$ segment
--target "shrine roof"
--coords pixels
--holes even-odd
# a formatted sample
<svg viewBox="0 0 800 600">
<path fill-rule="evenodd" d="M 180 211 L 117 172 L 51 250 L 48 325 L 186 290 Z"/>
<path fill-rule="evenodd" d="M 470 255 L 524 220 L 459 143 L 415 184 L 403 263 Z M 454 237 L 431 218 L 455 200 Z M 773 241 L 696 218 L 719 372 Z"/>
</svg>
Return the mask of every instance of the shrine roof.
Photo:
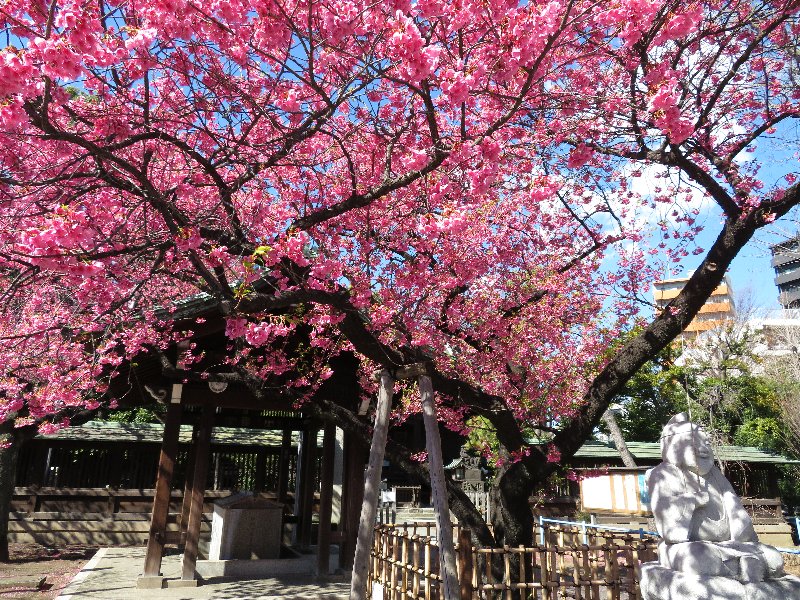
<svg viewBox="0 0 800 600">
<path fill-rule="evenodd" d="M 752 447 L 740 446 L 721 445 L 713 448 L 716 458 L 723 462 L 736 462 L 782 464 L 800 464 L 800 461 L 778 454 Z M 613 443 L 606 443 L 595 440 L 588 440 L 577 452 L 574 458 L 581 459 L 606 459 L 621 460 L 620 454 Z M 627 442 L 628 449 L 636 459 L 651 461 L 661 461 L 661 456 L 660 446 L 658 442 Z"/>
<path fill-rule="evenodd" d="M 164 425 L 149 423 L 127 423 L 104 421 L 90 421 L 82 425 L 66 427 L 50 435 L 37 435 L 38 439 L 81 442 L 156 443 L 160 444 L 163 436 Z M 252 446 L 268 446 L 281 447 L 282 431 L 275 429 L 262 429 L 227 427 L 214 427 L 212 431 L 212 444 Z M 192 425 L 181 425 L 178 443 L 190 443 L 192 436 Z M 299 432 L 292 431 L 292 445 L 297 445 L 299 440 Z M 321 431 L 318 435 L 318 444 L 322 439 Z"/>
</svg>

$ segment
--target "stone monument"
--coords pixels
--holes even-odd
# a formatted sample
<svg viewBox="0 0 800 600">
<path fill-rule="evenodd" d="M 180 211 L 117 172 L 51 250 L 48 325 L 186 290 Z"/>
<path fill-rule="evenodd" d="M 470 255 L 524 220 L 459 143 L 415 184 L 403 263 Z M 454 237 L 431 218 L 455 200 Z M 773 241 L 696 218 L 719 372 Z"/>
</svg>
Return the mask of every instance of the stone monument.
<svg viewBox="0 0 800 600">
<path fill-rule="evenodd" d="M 684 413 L 673 416 L 664 428 L 661 437 L 662 463 L 647 472 L 646 482 L 656 526 L 662 539 L 658 548 L 659 561 L 641 565 L 641 589 L 644 600 L 676 600 L 680 599 L 725 600 L 800 599 L 800 578 L 784 575 L 782 556 L 774 547 L 759 543 L 751 520 L 731 485 L 716 466 L 707 434 Z"/>
</svg>

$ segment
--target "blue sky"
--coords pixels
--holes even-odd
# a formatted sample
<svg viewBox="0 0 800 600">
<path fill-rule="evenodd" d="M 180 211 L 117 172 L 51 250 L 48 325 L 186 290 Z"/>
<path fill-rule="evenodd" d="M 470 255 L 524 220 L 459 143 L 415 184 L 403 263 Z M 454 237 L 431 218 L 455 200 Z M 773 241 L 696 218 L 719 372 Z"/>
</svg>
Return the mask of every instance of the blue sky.
<svg viewBox="0 0 800 600">
<path fill-rule="evenodd" d="M 734 260 L 729 270 L 728 275 L 736 300 L 750 306 L 754 309 L 779 309 L 778 290 L 774 282 L 775 275 L 770 263 L 771 259 L 770 245 L 786 240 L 800 232 L 800 210 L 796 209 L 779 220 L 758 232 Z M 752 160 L 760 163 L 759 177 L 765 185 L 765 189 L 787 185 L 784 176 L 789 173 L 800 174 L 798 163 L 800 156 L 800 124 L 796 119 L 782 122 L 774 134 L 761 136 L 754 152 L 745 156 L 741 162 Z M 708 250 L 721 229 L 721 213 L 717 207 L 709 202 L 701 218 L 705 220 L 705 228 L 697 240 L 697 244 L 704 249 Z M 673 272 L 673 276 L 686 275 L 700 264 L 704 255 L 687 257 L 681 265 L 682 269 L 680 273 Z"/>
</svg>

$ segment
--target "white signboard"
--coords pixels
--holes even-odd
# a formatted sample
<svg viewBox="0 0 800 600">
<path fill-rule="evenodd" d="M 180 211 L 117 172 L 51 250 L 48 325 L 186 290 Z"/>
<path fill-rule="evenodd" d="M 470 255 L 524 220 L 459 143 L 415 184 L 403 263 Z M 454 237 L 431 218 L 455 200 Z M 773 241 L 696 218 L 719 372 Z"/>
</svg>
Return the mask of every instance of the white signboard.
<svg viewBox="0 0 800 600">
<path fill-rule="evenodd" d="M 584 478 L 580 482 L 582 510 L 587 511 L 603 511 L 632 514 L 641 514 L 649 512 L 649 499 L 644 480 L 644 474 L 640 473 L 621 472 Z"/>
</svg>

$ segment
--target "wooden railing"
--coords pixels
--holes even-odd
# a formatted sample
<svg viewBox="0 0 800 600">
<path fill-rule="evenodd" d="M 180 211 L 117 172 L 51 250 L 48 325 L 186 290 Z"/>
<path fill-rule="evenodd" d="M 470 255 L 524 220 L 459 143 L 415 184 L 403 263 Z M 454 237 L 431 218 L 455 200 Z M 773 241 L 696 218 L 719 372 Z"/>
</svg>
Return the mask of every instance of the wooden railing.
<svg viewBox="0 0 800 600">
<path fill-rule="evenodd" d="M 469 541 L 469 532 L 456 527 L 459 577 L 462 599 L 505 598 L 525 598 L 547 600 L 563 598 L 579 598 L 590 600 L 640 599 L 639 582 L 640 563 L 656 559 L 656 540 L 617 535 L 612 541 L 605 535 L 603 544 L 551 543 L 530 547 L 474 548 Z M 368 585 L 370 592 L 374 585 L 381 586 L 384 600 L 417 599 L 431 600 L 439 597 L 440 578 L 435 530 L 431 523 L 384 525 L 376 527 Z"/>
</svg>

